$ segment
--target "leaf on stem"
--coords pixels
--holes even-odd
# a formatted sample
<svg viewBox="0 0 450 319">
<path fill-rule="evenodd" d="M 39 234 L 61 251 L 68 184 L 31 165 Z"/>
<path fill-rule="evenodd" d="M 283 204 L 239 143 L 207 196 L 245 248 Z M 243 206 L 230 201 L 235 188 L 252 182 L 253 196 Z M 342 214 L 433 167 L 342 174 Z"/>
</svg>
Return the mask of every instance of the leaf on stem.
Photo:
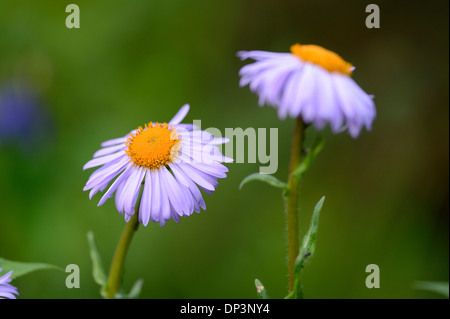
<svg viewBox="0 0 450 319">
<path fill-rule="evenodd" d="M 257 293 L 259 299 L 270 299 L 270 298 L 267 291 L 261 282 L 257 279 L 255 279 L 255 285 Z"/>
<path fill-rule="evenodd" d="M 38 270 L 50 269 L 54 269 L 58 270 L 63 271 L 63 269 L 57 266 L 49 264 L 41 263 L 34 263 L 24 262 L 12 261 L 0 258 L 0 268 L 2 268 L 2 274 L 13 270 L 11 277 L 11 279 L 15 279 L 22 276 Z"/>
<path fill-rule="evenodd" d="M 102 261 L 95 240 L 93 232 L 89 231 L 87 234 L 90 250 L 90 255 L 93 267 L 92 270 L 93 277 L 96 283 L 103 287 L 105 286 L 107 282 L 107 278 L 105 273 L 104 270 Z"/>
<path fill-rule="evenodd" d="M 140 279 L 136 281 L 128 294 L 126 293 L 125 292 L 123 288 L 121 287 L 118 293 L 116 293 L 113 297 L 113 299 L 135 299 L 139 297 L 144 281 L 143 279 Z"/>
<path fill-rule="evenodd" d="M 143 279 L 138 279 L 140 280 L 137 280 L 131 289 L 128 295 L 127 296 L 128 299 L 135 299 L 139 297 L 144 281 Z"/>
<path fill-rule="evenodd" d="M 307 264 L 314 253 L 316 245 L 318 227 L 320 214 L 325 199 L 324 195 L 318 202 L 315 207 L 313 213 L 309 229 L 304 238 L 300 249 L 300 253 L 296 261 L 296 266 L 303 268 Z"/>
<path fill-rule="evenodd" d="M 302 176 L 313 163 L 315 159 L 320 152 L 323 148 L 324 144 L 324 140 L 322 136 L 318 135 L 316 137 L 309 148 L 306 155 L 304 159 L 299 165 L 292 173 L 292 176 L 297 178 Z"/>
<path fill-rule="evenodd" d="M 298 257 L 296 259 L 294 267 L 294 287 L 292 291 L 285 299 L 302 299 L 302 290 L 300 277 L 301 277 L 302 270 L 307 264 L 309 262 L 315 251 L 320 213 L 325 199 L 324 195 L 318 202 L 315 207 L 313 213 L 309 229 L 303 239 L 303 240 Z"/>
<path fill-rule="evenodd" d="M 266 174 L 254 173 L 244 178 L 240 184 L 239 189 L 240 191 L 244 185 L 251 181 L 253 181 L 257 180 L 265 182 L 272 186 L 279 188 L 280 188 L 286 191 L 288 190 L 288 186 L 286 183 L 282 182 L 275 177 L 271 175 Z"/>
</svg>

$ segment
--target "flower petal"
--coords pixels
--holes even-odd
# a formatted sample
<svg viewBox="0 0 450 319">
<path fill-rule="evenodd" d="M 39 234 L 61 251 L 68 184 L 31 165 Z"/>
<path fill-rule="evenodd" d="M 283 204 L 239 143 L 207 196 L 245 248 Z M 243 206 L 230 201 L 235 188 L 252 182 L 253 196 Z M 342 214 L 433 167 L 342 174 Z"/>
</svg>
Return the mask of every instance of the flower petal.
<svg viewBox="0 0 450 319">
<path fill-rule="evenodd" d="M 153 190 L 150 170 L 146 170 L 145 176 L 145 180 L 140 204 L 139 213 L 139 222 L 143 224 L 145 226 L 147 226 L 150 216 L 151 209 L 152 195 Z"/>
<path fill-rule="evenodd" d="M 184 104 L 174 117 L 170 120 L 169 124 L 174 125 L 176 125 L 180 123 L 185 117 L 189 111 L 190 106 L 188 105 L 190 104 Z"/>
<path fill-rule="evenodd" d="M 107 199 L 111 198 L 114 192 L 123 181 L 127 179 L 131 172 L 134 168 L 132 164 L 128 164 L 128 165 L 124 171 L 113 183 L 105 193 L 97 205 L 97 206 L 101 206 L 105 203 Z"/>
</svg>

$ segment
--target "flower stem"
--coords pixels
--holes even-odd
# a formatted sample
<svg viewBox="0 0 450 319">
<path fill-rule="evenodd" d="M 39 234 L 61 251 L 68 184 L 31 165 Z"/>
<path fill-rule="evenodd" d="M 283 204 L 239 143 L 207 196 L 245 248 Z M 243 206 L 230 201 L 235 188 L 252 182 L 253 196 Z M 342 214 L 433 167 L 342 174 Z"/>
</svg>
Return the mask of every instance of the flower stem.
<svg viewBox="0 0 450 319">
<path fill-rule="evenodd" d="M 292 174 L 301 162 L 302 158 L 302 147 L 304 136 L 304 130 L 305 126 L 301 118 L 297 117 L 292 144 L 288 178 L 288 188 L 289 190 L 286 195 L 286 220 L 287 224 L 288 258 L 289 292 L 293 291 L 294 285 L 294 276 L 295 278 L 294 269 L 295 261 L 298 255 L 300 243 L 299 237 L 298 216 L 298 212 L 299 204 L 298 200 L 299 190 L 299 176 L 296 177 Z"/>
<path fill-rule="evenodd" d="M 115 252 L 111 265 L 108 281 L 105 292 L 105 299 L 113 299 L 115 295 L 119 292 L 123 271 L 126 254 L 132 238 L 139 225 L 138 218 L 139 205 L 138 204 L 135 213 L 128 222 L 123 232 Z"/>
</svg>

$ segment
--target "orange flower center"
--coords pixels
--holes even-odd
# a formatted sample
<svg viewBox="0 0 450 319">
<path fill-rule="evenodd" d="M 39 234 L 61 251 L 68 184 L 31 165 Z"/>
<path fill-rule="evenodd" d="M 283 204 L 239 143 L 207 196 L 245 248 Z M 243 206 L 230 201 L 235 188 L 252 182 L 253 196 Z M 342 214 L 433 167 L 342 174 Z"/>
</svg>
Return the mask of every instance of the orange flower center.
<svg viewBox="0 0 450 319">
<path fill-rule="evenodd" d="M 145 128 L 139 127 L 134 137 L 131 133 L 126 143 L 128 148 L 126 152 L 135 166 L 143 166 L 155 170 L 167 165 L 175 160 L 178 155 L 181 145 L 179 137 L 175 128 L 166 123 L 154 123 L 150 122 Z"/>
<path fill-rule="evenodd" d="M 295 44 L 290 47 L 291 53 L 305 61 L 307 61 L 319 65 L 330 72 L 339 72 L 347 75 L 351 75 L 353 68 L 352 64 L 348 63 L 337 54 L 320 46 L 316 45 L 305 45 Z"/>
</svg>

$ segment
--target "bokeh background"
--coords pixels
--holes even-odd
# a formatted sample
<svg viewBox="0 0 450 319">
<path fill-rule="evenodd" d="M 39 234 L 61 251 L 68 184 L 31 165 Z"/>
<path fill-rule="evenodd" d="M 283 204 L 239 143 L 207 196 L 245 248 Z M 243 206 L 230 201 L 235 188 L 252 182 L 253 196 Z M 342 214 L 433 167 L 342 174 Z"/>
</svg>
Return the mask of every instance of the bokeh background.
<svg viewBox="0 0 450 319">
<path fill-rule="evenodd" d="M 448 1 L 375 1 L 381 9 L 381 29 L 366 29 L 365 1 L 272 1 L 268 0 L 196 1 L 105 1 L 22 1 L 2 0 L 0 11 L 0 257 L 18 261 L 51 263 L 62 267 L 75 262 L 81 269 L 81 289 L 66 289 L 66 273 L 49 270 L 35 272 L 14 281 L 22 298 L 99 298 L 99 287 L 93 282 L 86 233 L 93 230 L 107 269 L 125 222 L 116 211 L 113 200 L 98 208 L 99 194 L 91 201 L 82 189 L 92 171 L 82 171 L 83 164 L 90 159 L 102 141 L 121 136 L 132 129 L 149 121 L 168 121 L 184 103 L 191 103 L 191 110 L 186 120 L 202 119 L 202 128 L 279 128 L 279 169 L 275 176 L 285 180 L 294 120 L 280 121 L 271 107 L 257 108 L 257 97 L 246 88 L 238 88 L 238 70 L 244 64 L 234 55 L 240 50 L 288 51 L 292 43 L 316 43 L 337 52 L 357 67 L 353 78 L 369 93 L 374 94 L 378 113 L 372 132 L 364 131 L 356 141 L 347 134 L 334 136 L 326 129 L 326 146 L 304 179 L 301 194 L 301 232 L 305 233 L 313 207 L 322 195 L 326 196 L 321 222 L 316 254 L 304 273 L 304 289 L 306 298 L 439 298 L 436 294 L 411 288 L 416 280 L 449 281 L 449 189 Z M 157 224 L 141 227 L 134 238 L 127 259 L 123 285 L 127 291 L 138 278 L 144 278 L 142 298 L 255 298 L 254 278 L 260 278 L 273 298 L 284 298 L 287 286 L 287 272 L 284 209 L 280 191 L 265 184 L 253 183 L 238 191 L 239 182 L 246 176 L 258 170 L 258 164 L 228 164 L 230 172 L 212 196 L 206 196 L 207 211 L 182 219 L 181 223 L 169 222 L 162 228 Z M 67 29 L 65 8 L 70 3 L 78 3 L 81 13 L 81 29 Z M 372 262 L 380 266 L 381 289 L 367 289 L 365 267 Z"/>
</svg>

